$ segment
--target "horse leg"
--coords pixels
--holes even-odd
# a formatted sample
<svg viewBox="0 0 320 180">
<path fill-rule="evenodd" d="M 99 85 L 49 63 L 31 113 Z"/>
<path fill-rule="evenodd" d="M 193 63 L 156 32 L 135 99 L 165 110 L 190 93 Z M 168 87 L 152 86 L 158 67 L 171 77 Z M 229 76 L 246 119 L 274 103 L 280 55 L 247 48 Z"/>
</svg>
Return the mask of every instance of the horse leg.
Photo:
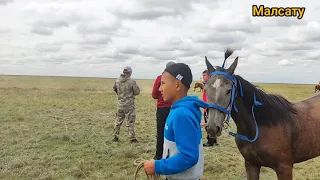
<svg viewBox="0 0 320 180">
<path fill-rule="evenodd" d="M 292 180 L 292 174 L 293 168 L 293 164 L 283 163 L 276 167 L 278 168 L 275 169 L 278 179 L 279 180 Z"/>
<path fill-rule="evenodd" d="M 247 161 L 245 161 L 245 165 L 247 177 L 247 180 L 259 180 L 259 178 L 261 166 L 254 165 Z"/>
</svg>

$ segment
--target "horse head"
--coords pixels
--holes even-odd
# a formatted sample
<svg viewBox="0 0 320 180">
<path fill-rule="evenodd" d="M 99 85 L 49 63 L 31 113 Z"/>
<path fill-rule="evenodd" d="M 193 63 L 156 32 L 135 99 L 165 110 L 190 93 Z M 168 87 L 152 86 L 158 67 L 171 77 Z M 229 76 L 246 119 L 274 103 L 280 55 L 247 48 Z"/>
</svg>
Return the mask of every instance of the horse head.
<svg viewBox="0 0 320 180">
<path fill-rule="evenodd" d="M 207 102 L 210 104 L 215 104 L 219 108 L 208 108 L 208 112 L 207 131 L 210 137 L 220 136 L 223 126 L 224 121 L 226 117 L 228 109 L 232 107 L 233 96 L 235 92 L 234 85 L 233 75 L 238 63 L 238 56 L 234 61 L 230 67 L 226 69 L 222 67 L 217 66 L 213 67 L 211 63 L 208 60 L 206 56 L 205 59 L 206 64 L 210 77 L 205 86 L 205 90 L 207 95 Z M 229 114 L 230 116 L 230 111 Z"/>
</svg>

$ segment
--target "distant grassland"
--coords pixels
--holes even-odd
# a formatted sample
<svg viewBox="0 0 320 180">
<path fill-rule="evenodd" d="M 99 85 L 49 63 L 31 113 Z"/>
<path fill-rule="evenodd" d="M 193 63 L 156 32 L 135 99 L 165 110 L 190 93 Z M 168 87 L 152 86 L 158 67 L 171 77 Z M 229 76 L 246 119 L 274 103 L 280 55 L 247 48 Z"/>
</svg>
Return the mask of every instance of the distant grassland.
<svg viewBox="0 0 320 180">
<path fill-rule="evenodd" d="M 153 80 L 136 80 L 143 93 L 136 98 L 137 112 L 136 134 L 140 143 L 135 145 L 128 144 L 126 123 L 122 125 L 120 140 L 118 144 L 111 142 L 116 109 L 116 96 L 112 89 L 114 79 L 94 78 L 48 77 L 26 76 L 0 76 L 0 179 L 110 179 L 132 179 L 132 175 L 136 167 L 133 164 L 133 160 L 140 157 L 148 159 L 154 157 L 155 145 L 155 117 L 156 103 L 151 96 L 151 91 L 153 84 Z M 205 148 L 205 170 L 204 175 L 209 179 L 245 179 L 244 161 L 235 144 L 234 139 L 224 132 L 218 140 L 219 146 L 211 148 Z M 257 83 L 268 93 L 278 93 L 292 101 L 304 100 L 314 92 L 314 85 L 274 84 Z M 320 179 L 320 157 L 295 165 L 293 178 L 299 180 L 314 179 Z M 267 180 L 276 179 L 275 173 L 267 168 L 262 168 L 260 179 Z M 201 96 L 198 88 L 195 92 L 192 87 L 189 94 Z M 141 179 L 146 179 L 142 171 L 140 175 Z M 235 130 L 234 123 L 231 130 Z M 203 138 L 205 143 L 205 131 Z"/>
</svg>

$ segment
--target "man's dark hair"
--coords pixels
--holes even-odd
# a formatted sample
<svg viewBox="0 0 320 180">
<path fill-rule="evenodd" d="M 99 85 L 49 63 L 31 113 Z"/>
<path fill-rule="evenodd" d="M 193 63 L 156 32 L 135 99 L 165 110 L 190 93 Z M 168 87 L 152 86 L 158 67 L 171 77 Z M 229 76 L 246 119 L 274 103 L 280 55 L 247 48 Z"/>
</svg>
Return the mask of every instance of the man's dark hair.
<svg viewBox="0 0 320 180">
<path fill-rule="evenodd" d="M 208 70 L 204 70 L 203 73 L 208 73 Z"/>
</svg>

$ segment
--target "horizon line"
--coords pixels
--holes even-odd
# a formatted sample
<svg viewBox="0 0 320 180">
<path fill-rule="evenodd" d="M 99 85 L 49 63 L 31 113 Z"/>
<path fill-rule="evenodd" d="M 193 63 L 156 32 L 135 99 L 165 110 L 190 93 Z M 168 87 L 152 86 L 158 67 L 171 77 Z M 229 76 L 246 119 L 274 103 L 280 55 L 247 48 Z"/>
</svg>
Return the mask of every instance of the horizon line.
<svg viewBox="0 0 320 180">
<path fill-rule="evenodd" d="M 0 76 L 23 76 L 40 77 L 54 77 L 71 78 L 89 78 L 106 79 L 116 79 L 119 77 L 109 77 L 91 76 L 77 76 L 59 75 L 35 75 L 17 74 L 0 74 Z M 265 84 L 290 84 L 295 85 L 293 84 L 304 85 L 309 85 L 318 84 L 316 83 L 294 83 L 276 82 L 252 82 L 250 83 Z M 156 78 L 135 78 L 133 79 L 140 80 L 153 80 Z M 193 80 L 193 82 L 197 82 L 199 80 Z"/>
</svg>

